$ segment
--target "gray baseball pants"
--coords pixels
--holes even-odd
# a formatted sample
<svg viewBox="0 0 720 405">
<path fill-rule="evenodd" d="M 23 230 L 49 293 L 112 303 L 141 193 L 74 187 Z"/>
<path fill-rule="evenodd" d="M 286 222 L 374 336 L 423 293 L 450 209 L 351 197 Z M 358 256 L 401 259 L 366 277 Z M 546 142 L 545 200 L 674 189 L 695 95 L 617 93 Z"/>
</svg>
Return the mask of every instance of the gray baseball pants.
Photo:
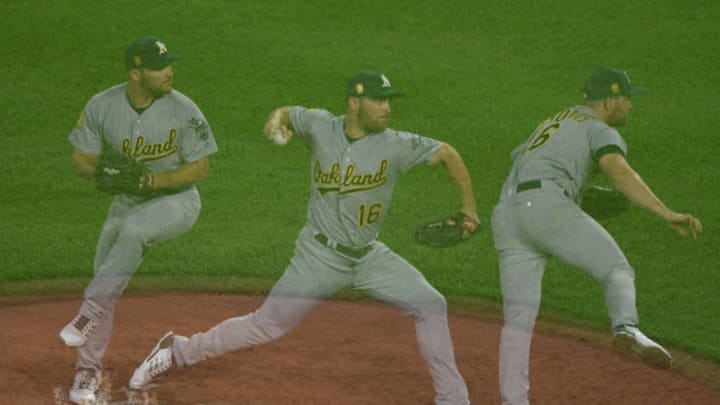
<svg viewBox="0 0 720 405">
<path fill-rule="evenodd" d="M 499 263 L 504 316 L 500 347 L 499 383 L 503 404 L 512 405 L 528 404 L 529 380 L 528 376 L 530 344 L 541 297 L 541 281 L 548 258 L 553 256 L 591 275 L 604 286 L 605 299 L 612 326 L 624 324 L 638 324 L 635 296 L 634 272 L 618 245 L 602 226 L 584 212 L 572 201 L 558 190 L 544 188 L 524 191 L 501 200 L 494 210 L 492 216 L 492 226 Z"/>
<path fill-rule="evenodd" d="M 446 302 L 443 296 L 429 284 L 418 270 L 382 243 L 375 240 L 370 251 L 362 258 L 354 259 L 321 244 L 314 237 L 315 231 L 305 226 L 297 239 L 294 254 L 289 265 L 264 302 L 257 311 L 243 316 L 227 319 L 204 333 L 199 333 L 187 338 L 178 336 L 174 341 L 173 352 L 178 366 L 188 366 L 224 353 L 268 343 L 284 335 L 300 322 L 314 307 L 342 288 L 351 287 L 368 291 L 373 297 L 403 309 L 414 319 L 418 344 L 432 378 L 436 394 L 435 403 L 446 405 L 469 405 L 468 393 L 465 383 L 456 366 L 448 324 Z"/>
<path fill-rule="evenodd" d="M 149 246 L 177 238 L 192 228 L 200 213 L 201 203 L 198 191 L 192 188 L 176 194 L 159 197 L 139 203 L 121 196 L 117 197 L 111 205 L 97 244 L 94 265 L 94 276 L 84 293 L 84 299 L 79 312 L 99 323 L 85 344 L 77 348 L 79 357 L 76 367 L 102 370 L 102 361 L 111 337 L 115 304 L 142 261 L 145 249 Z"/>
</svg>

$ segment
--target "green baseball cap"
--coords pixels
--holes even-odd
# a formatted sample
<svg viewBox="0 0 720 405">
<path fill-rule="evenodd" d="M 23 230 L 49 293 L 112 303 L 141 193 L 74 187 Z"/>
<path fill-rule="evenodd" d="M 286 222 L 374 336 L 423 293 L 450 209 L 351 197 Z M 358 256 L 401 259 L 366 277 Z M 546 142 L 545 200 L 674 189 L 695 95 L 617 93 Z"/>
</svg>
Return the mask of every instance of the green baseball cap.
<svg viewBox="0 0 720 405">
<path fill-rule="evenodd" d="M 608 67 L 595 71 L 587 80 L 584 89 L 584 96 L 586 100 L 598 100 L 610 97 L 623 95 L 628 96 L 644 93 L 646 90 L 644 87 L 632 86 L 628 75 L 625 71 L 615 68 Z"/>
<path fill-rule="evenodd" d="M 405 94 L 395 89 L 393 89 L 389 80 L 384 74 L 374 71 L 362 71 L 356 75 L 348 82 L 347 89 L 347 95 L 351 97 L 364 97 L 385 98 L 405 96 Z"/>
<path fill-rule="evenodd" d="M 132 69 L 145 68 L 153 70 L 158 70 L 167 66 L 180 59 L 180 55 L 168 52 L 166 45 L 158 37 L 152 36 L 143 36 L 128 44 L 125 53 L 125 65 L 128 70 Z"/>
</svg>

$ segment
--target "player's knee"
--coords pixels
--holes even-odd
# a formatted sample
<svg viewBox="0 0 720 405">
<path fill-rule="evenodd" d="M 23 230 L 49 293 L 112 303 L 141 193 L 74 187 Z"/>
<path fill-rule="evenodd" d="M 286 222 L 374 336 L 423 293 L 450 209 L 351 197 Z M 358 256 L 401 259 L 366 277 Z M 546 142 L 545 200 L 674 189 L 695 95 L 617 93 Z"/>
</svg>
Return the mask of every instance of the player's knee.
<svg viewBox="0 0 720 405">
<path fill-rule="evenodd" d="M 259 343 L 263 343 L 273 341 L 288 333 L 299 321 L 300 319 L 276 317 L 270 316 L 261 309 L 255 312 L 252 316 L 252 321 L 258 333 Z"/>
<path fill-rule="evenodd" d="M 132 245 L 136 244 L 141 245 L 145 245 L 147 241 L 145 239 L 145 233 L 144 229 L 133 223 L 124 223 L 121 227 L 118 234 L 118 242 L 126 243 Z"/>
<path fill-rule="evenodd" d="M 634 276 L 635 276 L 633 268 L 627 262 L 623 262 L 609 270 L 602 281 L 607 287 L 608 284 L 628 282 L 626 281 L 634 282 Z"/>
<path fill-rule="evenodd" d="M 414 303 L 410 305 L 411 309 L 410 310 L 411 314 L 416 317 L 422 314 L 447 314 L 447 302 L 444 296 L 435 290 L 433 289 L 417 297 Z"/>
<path fill-rule="evenodd" d="M 273 341 L 278 339 L 287 333 L 292 329 L 294 325 L 285 324 L 277 322 L 265 322 L 257 324 L 259 330 L 260 330 L 265 342 Z"/>
<path fill-rule="evenodd" d="M 428 300 L 427 304 L 430 311 L 437 313 L 447 313 L 447 302 L 444 296 L 436 291 L 434 293 L 428 296 L 427 300 Z"/>
</svg>

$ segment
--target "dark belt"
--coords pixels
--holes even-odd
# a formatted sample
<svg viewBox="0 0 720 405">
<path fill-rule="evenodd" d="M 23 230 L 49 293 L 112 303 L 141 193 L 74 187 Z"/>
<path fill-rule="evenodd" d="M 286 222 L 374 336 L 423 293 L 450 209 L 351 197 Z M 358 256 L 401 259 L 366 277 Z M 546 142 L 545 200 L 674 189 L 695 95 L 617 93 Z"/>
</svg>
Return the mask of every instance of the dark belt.
<svg viewBox="0 0 720 405">
<path fill-rule="evenodd" d="M 368 245 L 364 247 L 360 248 L 356 248 L 350 247 L 337 243 L 333 246 L 328 244 L 329 239 L 325 235 L 317 233 L 314 238 L 318 241 L 324 245 L 333 249 L 347 256 L 355 258 L 360 259 L 372 249 L 372 246 Z"/>
<path fill-rule="evenodd" d="M 516 187 L 516 192 L 518 193 L 529 190 L 542 188 L 542 181 L 540 180 L 531 180 L 521 183 L 519 183 Z M 569 198 L 571 198 L 566 190 L 563 190 L 564 195 Z"/>
<path fill-rule="evenodd" d="M 542 187 L 542 185 L 541 180 L 531 180 L 518 184 L 516 187 L 516 192 L 520 193 L 521 192 L 533 189 L 538 189 Z"/>
</svg>

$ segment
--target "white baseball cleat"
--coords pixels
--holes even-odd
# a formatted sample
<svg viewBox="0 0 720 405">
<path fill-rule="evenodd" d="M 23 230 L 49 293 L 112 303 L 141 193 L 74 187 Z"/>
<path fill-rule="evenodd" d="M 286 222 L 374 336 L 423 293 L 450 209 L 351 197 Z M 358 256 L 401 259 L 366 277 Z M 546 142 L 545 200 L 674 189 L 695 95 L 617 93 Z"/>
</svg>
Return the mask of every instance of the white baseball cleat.
<svg viewBox="0 0 720 405">
<path fill-rule="evenodd" d="M 170 369 L 172 365 L 172 347 L 174 339 L 174 332 L 168 332 L 162 337 L 150 353 L 134 372 L 129 384 L 130 389 L 139 389 L 145 386 L 156 376 Z"/>
<path fill-rule="evenodd" d="M 99 387 L 101 380 L 101 371 L 96 372 L 91 369 L 80 368 L 77 372 L 72 386 L 69 391 L 69 400 L 76 404 L 95 404 L 96 399 L 95 394 Z"/>
<path fill-rule="evenodd" d="M 61 330 L 59 337 L 64 344 L 71 347 L 78 347 L 84 345 L 89 337 L 93 332 L 97 326 L 97 322 L 81 314 L 79 314 Z"/>
<path fill-rule="evenodd" d="M 660 345 L 647 337 L 635 326 L 630 325 L 622 325 L 615 328 L 614 332 L 613 343 L 617 348 L 634 353 L 644 361 L 649 364 L 661 367 L 669 368 L 672 364 L 672 357 L 669 352 Z"/>
</svg>

